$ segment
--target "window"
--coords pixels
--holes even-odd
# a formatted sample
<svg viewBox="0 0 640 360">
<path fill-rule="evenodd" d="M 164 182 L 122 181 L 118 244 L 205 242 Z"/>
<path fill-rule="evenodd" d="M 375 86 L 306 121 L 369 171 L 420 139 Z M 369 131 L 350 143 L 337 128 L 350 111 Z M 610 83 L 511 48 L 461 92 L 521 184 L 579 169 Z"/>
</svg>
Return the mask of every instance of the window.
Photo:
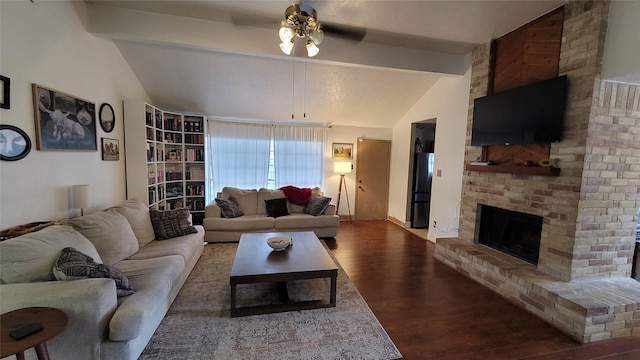
<svg viewBox="0 0 640 360">
<path fill-rule="evenodd" d="M 326 127 L 256 124 L 219 121 L 210 120 L 208 128 L 207 184 L 207 202 L 211 201 L 224 186 L 243 188 L 268 188 L 273 189 L 288 185 L 294 185 L 300 187 L 322 187 L 324 178 L 324 155 L 326 139 Z"/>
</svg>

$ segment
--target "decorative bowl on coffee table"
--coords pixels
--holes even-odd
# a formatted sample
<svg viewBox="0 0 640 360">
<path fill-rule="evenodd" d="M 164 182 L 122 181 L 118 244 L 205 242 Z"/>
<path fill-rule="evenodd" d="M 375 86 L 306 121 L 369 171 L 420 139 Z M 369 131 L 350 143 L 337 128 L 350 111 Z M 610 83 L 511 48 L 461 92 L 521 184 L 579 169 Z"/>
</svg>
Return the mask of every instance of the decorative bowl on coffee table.
<svg viewBox="0 0 640 360">
<path fill-rule="evenodd" d="M 291 238 L 286 236 L 274 236 L 276 237 L 271 237 L 267 239 L 267 244 L 275 251 L 284 251 L 291 243 Z"/>
</svg>

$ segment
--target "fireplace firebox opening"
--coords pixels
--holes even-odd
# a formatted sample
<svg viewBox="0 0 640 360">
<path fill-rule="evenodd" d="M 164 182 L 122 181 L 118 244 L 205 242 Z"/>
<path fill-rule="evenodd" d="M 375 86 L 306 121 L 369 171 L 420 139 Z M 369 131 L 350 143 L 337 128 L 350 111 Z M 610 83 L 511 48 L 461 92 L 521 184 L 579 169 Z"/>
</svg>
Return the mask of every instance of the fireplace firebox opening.
<svg viewBox="0 0 640 360">
<path fill-rule="evenodd" d="M 474 241 L 533 264 L 537 265 L 538 261 L 543 219 L 539 216 L 513 211 L 482 204 L 478 204 L 477 211 L 477 216 Z"/>
</svg>

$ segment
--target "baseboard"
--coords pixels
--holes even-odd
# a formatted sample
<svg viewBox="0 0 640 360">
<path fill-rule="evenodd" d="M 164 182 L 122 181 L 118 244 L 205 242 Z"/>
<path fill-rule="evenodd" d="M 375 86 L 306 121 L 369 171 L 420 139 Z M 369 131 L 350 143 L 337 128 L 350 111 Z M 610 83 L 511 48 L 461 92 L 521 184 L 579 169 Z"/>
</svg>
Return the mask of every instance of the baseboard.
<svg viewBox="0 0 640 360">
<path fill-rule="evenodd" d="M 402 221 L 392 216 L 389 216 L 387 220 L 401 227 L 406 228 L 404 221 Z"/>
</svg>

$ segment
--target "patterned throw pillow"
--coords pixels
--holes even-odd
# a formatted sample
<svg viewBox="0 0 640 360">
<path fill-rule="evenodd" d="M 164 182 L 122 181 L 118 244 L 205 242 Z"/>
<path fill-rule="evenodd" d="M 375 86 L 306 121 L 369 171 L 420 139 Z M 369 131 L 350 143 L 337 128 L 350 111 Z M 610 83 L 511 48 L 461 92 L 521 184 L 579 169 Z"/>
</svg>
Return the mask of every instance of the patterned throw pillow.
<svg viewBox="0 0 640 360">
<path fill-rule="evenodd" d="M 154 209 L 150 209 L 150 215 L 153 228 L 156 236 L 156 240 L 160 240 L 167 239 L 190 234 L 197 233 L 197 230 L 189 223 L 189 209 L 185 208 L 178 208 L 178 209 L 159 211 Z"/>
<path fill-rule="evenodd" d="M 238 204 L 237 200 L 232 196 L 228 197 L 230 198 L 215 199 L 216 204 L 220 207 L 223 218 L 234 218 L 239 217 L 244 215 L 244 213 Z"/>
<path fill-rule="evenodd" d="M 61 250 L 61 254 L 54 264 L 53 272 L 56 279 L 62 281 L 91 278 L 109 278 L 114 280 L 116 284 L 117 294 L 118 297 L 127 296 L 134 293 L 134 289 L 130 286 L 128 278 L 118 269 L 112 266 L 94 262 L 93 258 L 79 251 L 72 247 L 67 247 Z"/>
<path fill-rule="evenodd" d="M 287 207 L 287 203 L 288 199 L 286 198 L 279 198 L 275 199 L 265 200 L 264 199 L 268 217 L 277 217 L 289 215 Z"/>
<path fill-rule="evenodd" d="M 303 212 L 314 216 L 318 216 L 324 213 L 332 198 L 326 197 L 318 197 L 314 198 L 307 203 L 303 209 Z"/>
</svg>

